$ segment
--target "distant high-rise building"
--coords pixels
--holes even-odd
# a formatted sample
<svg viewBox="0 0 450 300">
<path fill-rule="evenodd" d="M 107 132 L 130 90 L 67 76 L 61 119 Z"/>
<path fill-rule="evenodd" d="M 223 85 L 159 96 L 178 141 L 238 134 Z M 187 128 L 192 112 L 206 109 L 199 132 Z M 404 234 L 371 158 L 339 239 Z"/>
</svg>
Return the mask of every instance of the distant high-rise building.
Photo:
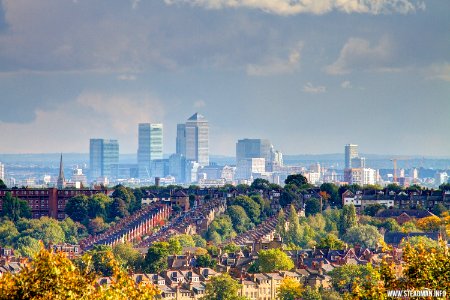
<svg viewBox="0 0 450 300">
<path fill-rule="evenodd" d="M 352 160 L 353 158 L 357 158 L 359 156 L 358 151 L 358 145 L 352 144 L 349 144 L 345 145 L 345 169 L 352 168 Z"/>
<path fill-rule="evenodd" d="M 0 161 L 0 180 L 5 181 L 5 171 L 4 166 Z"/>
<path fill-rule="evenodd" d="M 60 160 L 59 173 L 57 181 L 57 188 L 60 189 L 64 189 L 66 182 L 65 183 L 65 178 L 64 174 L 63 165 L 62 155 L 61 153 Z"/>
<path fill-rule="evenodd" d="M 176 148 L 177 154 L 183 155 L 188 160 L 198 162 L 200 166 L 205 166 L 209 165 L 209 127 L 208 122 L 200 113 L 196 113 L 190 117 L 185 124 L 177 124 L 177 133 Z"/>
<path fill-rule="evenodd" d="M 241 180 L 246 180 L 251 178 L 253 174 L 258 174 L 265 173 L 265 159 L 263 158 L 248 158 L 244 159 L 241 159 L 237 164 L 236 170 L 236 174 L 235 178 Z"/>
<path fill-rule="evenodd" d="M 172 154 L 169 158 L 169 175 L 175 177 L 176 182 L 179 183 L 184 183 L 185 181 L 186 161 L 184 156 L 180 154 Z"/>
<path fill-rule="evenodd" d="M 366 167 L 365 158 L 363 157 L 356 157 L 351 159 L 351 168 L 364 168 Z"/>
<path fill-rule="evenodd" d="M 101 177 L 110 179 L 117 177 L 119 160 L 119 145 L 117 140 L 107 139 L 90 139 L 90 172 L 91 180 L 95 180 Z"/>
<path fill-rule="evenodd" d="M 138 150 L 137 155 L 139 178 L 145 178 L 149 179 L 153 176 L 151 173 L 151 161 L 157 159 L 163 159 L 163 125 L 159 124 L 141 123 L 138 127 Z"/>
<path fill-rule="evenodd" d="M 269 140 L 265 139 L 243 139 L 237 141 L 236 148 L 236 161 L 238 162 L 241 160 L 251 158 L 263 158 L 267 160 L 271 160 L 271 152 L 272 146 Z"/>
</svg>

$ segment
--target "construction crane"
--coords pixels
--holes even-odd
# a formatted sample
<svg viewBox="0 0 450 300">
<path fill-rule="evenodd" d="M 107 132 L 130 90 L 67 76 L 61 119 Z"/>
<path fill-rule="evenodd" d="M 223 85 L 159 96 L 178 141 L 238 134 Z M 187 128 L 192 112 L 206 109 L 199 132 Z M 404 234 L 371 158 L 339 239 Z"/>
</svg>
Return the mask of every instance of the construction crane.
<svg viewBox="0 0 450 300">
<path fill-rule="evenodd" d="M 410 157 L 394 157 L 396 158 L 392 158 L 389 160 L 393 162 L 393 181 L 394 183 L 398 182 L 397 167 L 397 162 L 398 160 L 402 160 L 406 161 L 410 160 Z"/>
</svg>

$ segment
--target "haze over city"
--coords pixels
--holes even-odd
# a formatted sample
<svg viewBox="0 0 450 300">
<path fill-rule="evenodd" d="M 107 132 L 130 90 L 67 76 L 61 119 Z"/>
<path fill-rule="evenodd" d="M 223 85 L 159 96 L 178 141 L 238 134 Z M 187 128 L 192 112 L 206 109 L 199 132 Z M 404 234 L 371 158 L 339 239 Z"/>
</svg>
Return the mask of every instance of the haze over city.
<svg viewBox="0 0 450 300">
<path fill-rule="evenodd" d="M 344 143 L 357 143 L 364 153 L 436 156 L 450 156 L 450 139 L 446 138 L 450 124 L 450 25 L 448 1 L 383 0 L 374 2 L 332 1 L 293 2 L 285 0 L 257 1 L 168 0 L 164 1 L 62 1 L 2 0 L 0 5 L 0 87 L 2 91 L 0 117 L 0 153 L 89 152 L 89 139 L 95 137 L 119 139 L 121 153 L 137 153 L 137 123 L 164 123 L 164 153 L 175 153 L 176 124 L 183 122 L 196 111 L 207 117 L 210 127 L 210 154 L 234 155 L 236 140 L 244 138 L 267 138 L 282 152 L 288 154 L 315 153 L 342 153 Z"/>
</svg>

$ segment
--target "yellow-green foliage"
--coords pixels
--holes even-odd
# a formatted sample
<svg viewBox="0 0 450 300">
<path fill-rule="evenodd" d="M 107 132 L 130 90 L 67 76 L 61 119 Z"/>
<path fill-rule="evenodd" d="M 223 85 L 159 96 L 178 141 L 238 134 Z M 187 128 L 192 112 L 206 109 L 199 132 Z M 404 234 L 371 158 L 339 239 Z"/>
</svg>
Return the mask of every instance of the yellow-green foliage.
<svg viewBox="0 0 450 300">
<path fill-rule="evenodd" d="M 111 256 L 111 266 L 114 271 L 111 285 L 98 287 L 96 283 L 97 276 L 90 271 L 92 262 L 89 256 L 84 256 L 83 261 L 86 266 L 81 272 L 63 253 L 52 253 L 42 248 L 30 264 L 17 274 L 4 274 L 0 279 L 0 300 L 7 299 L 34 299 L 38 300 L 51 299 L 57 300 L 62 299 L 91 300 L 136 299 L 153 299 L 158 294 L 158 290 L 153 286 L 136 285 L 131 277 L 121 270 L 118 264 L 113 258 L 112 253 L 106 254 Z"/>
</svg>

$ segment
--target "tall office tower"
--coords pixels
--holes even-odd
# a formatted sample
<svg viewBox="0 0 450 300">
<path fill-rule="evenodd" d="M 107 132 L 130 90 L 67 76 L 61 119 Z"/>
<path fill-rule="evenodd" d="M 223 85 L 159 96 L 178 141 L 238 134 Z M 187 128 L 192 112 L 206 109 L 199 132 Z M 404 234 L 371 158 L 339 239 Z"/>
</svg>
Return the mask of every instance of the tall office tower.
<svg viewBox="0 0 450 300">
<path fill-rule="evenodd" d="M 0 161 L 0 180 L 4 181 L 5 179 L 5 175 L 4 166 Z"/>
<path fill-rule="evenodd" d="M 163 125 L 159 124 L 141 123 L 138 127 L 138 150 L 137 154 L 138 168 L 139 178 L 145 178 L 150 179 L 151 175 L 151 161 L 157 159 L 163 159 Z"/>
<path fill-rule="evenodd" d="M 351 158 L 351 167 L 354 168 L 365 168 L 366 166 L 365 159 L 366 158 L 362 157 Z"/>
<path fill-rule="evenodd" d="M 194 161 L 198 162 L 200 166 L 205 166 L 209 165 L 209 127 L 208 122 L 200 113 L 196 113 L 190 117 L 185 124 L 177 124 L 177 153 L 185 156 L 186 160 Z"/>
<path fill-rule="evenodd" d="M 273 147 L 269 140 L 265 139 L 243 139 L 237 141 L 236 148 L 236 163 L 238 164 L 240 160 L 252 158 L 264 158 L 266 162 L 272 162 L 272 157 Z"/>
<path fill-rule="evenodd" d="M 118 170 L 119 156 L 119 145 L 117 140 L 107 139 L 90 139 L 90 172 L 91 180 L 96 180 L 101 177 L 110 179 L 117 177 Z"/>
<path fill-rule="evenodd" d="M 345 169 L 352 168 L 352 160 L 353 158 L 357 158 L 359 156 L 358 153 L 358 145 L 352 144 L 349 144 L 345 145 Z"/>
<path fill-rule="evenodd" d="M 176 154 L 186 156 L 186 125 L 184 124 L 177 124 L 177 128 L 176 145 Z"/>
<path fill-rule="evenodd" d="M 179 183 L 184 183 L 185 181 L 186 160 L 185 159 L 183 155 L 179 154 L 172 154 L 169 158 L 169 175 L 175 177 L 176 182 Z"/>
</svg>

